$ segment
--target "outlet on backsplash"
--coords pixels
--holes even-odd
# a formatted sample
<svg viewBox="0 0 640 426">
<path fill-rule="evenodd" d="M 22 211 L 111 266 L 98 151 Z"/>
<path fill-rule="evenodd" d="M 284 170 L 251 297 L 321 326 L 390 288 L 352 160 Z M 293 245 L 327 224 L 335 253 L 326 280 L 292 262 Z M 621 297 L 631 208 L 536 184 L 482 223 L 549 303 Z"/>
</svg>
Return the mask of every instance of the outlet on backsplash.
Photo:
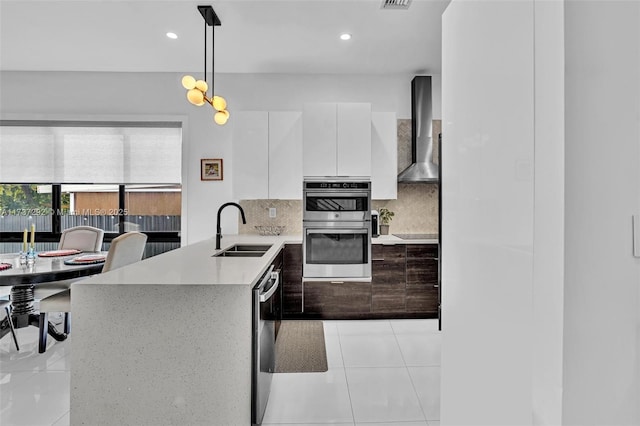
<svg viewBox="0 0 640 426">
<path fill-rule="evenodd" d="M 302 200 L 241 200 L 239 203 L 245 212 L 247 223 L 245 226 L 240 223 L 238 229 L 240 234 L 257 234 L 255 226 L 285 226 L 281 234 L 294 235 L 302 235 Z"/>
</svg>

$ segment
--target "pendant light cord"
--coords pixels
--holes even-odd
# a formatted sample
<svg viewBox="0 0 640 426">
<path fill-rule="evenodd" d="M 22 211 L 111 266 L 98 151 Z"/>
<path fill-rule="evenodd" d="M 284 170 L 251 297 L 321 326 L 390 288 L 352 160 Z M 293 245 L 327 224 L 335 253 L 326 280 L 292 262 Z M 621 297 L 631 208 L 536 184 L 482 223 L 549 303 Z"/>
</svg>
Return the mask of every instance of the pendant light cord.
<svg viewBox="0 0 640 426">
<path fill-rule="evenodd" d="M 215 96 L 215 92 L 213 90 L 213 82 L 214 84 L 213 77 L 214 79 L 213 71 L 214 59 L 215 55 L 214 54 L 216 46 L 215 44 L 215 40 L 216 26 L 212 24 L 211 29 L 211 100 Z"/>
<path fill-rule="evenodd" d="M 204 26 L 204 80 L 206 83 L 207 79 L 207 63 L 206 59 L 207 53 L 207 33 L 206 35 L 207 29 L 207 23 L 205 19 Z"/>
</svg>

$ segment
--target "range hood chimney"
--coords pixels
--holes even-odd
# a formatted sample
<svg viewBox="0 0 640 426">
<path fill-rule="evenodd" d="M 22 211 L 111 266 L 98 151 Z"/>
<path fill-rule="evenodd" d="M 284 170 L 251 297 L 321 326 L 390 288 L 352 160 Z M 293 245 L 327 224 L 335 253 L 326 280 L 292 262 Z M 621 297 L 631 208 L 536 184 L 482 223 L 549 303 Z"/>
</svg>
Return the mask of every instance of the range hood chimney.
<svg viewBox="0 0 640 426">
<path fill-rule="evenodd" d="M 405 183 L 438 183 L 438 177 L 439 173 L 438 166 L 433 161 L 433 146 L 432 133 L 433 129 L 432 100 L 432 91 L 431 76 L 415 76 L 411 83 L 412 115 L 412 164 L 398 175 L 398 182 Z"/>
</svg>

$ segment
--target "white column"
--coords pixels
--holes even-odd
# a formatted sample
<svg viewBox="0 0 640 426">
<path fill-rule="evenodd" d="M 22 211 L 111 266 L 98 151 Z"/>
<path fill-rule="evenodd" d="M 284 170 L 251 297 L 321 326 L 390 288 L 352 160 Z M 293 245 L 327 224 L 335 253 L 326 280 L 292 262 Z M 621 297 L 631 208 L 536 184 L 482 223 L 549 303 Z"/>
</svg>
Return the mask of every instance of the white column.
<svg viewBox="0 0 640 426">
<path fill-rule="evenodd" d="M 443 325 L 441 403 L 441 424 L 496 425 L 532 424 L 532 308 L 534 204 L 534 33 L 533 1 L 490 1 L 474 2 L 453 0 L 443 15 L 443 69 L 442 76 L 443 156 L 442 279 Z"/>
</svg>

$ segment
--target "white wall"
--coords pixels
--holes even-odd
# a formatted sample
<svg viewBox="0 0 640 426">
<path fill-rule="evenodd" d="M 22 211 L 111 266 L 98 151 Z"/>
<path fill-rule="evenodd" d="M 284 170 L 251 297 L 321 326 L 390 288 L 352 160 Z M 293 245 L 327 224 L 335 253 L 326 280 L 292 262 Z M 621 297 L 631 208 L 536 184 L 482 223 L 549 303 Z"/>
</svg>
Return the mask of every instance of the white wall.
<svg viewBox="0 0 640 426">
<path fill-rule="evenodd" d="M 224 128 L 212 123 L 212 109 L 206 105 L 200 108 L 190 105 L 186 99 L 186 92 L 179 83 L 182 75 L 170 73 L 83 73 L 47 72 L 2 72 L 0 76 L 0 102 L 2 116 L 14 118 L 80 118 L 88 116 L 106 117 L 113 116 L 138 118 L 163 116 L 182 117 L 187 123 L 183 154 L 183 244 L 209 238 L 215 234 L 215 218 L 218 207 L 223 203 L 232 200 L 231 180 L 233 164 L 231 141 L 234 110 L 302 110 L 302 103 L 330 101 L 355 102 L 371 102 L 373 111 L 396 111 L 398 118 L 410 118 L 410 87 L 411 75 L 308 75 L 224 74 L 215 76 L 216 93 L 227 97 L 231 118 Z M 200 158 L 224 158 L 224 180 L 220 182 L 200 182 Z M 237 215 L 225 210 L 222 223 L 224 233 L 237 233 Z M 440 118 L 440 77 L 433 76 L 434 118 Z"/>
<path fill-rule="evenodd" d="M 620 425 L 640 424 L 640 259 L 632 258 L 631 215 L 640 211 L 640 1 L 602 2 L 571 2 L 565 2 L 566 90 L 566 195 L 565 244 L 564 373 L 563 425 L 590 425 L 603 424 Z"/>
<path fill-rule="evenodd" d="M 532 295 L 534 200 L 534 122 L 533 1 L 506 2 L 502 1 L 465 2 L 453 0 L 443 15 L 443 65 L 442 76 L 443 156 L 442 267 L 442 330 L 441 423 L 467 425 L 515 425 L 530 424 L 532 419 Z"/>
</svg>

